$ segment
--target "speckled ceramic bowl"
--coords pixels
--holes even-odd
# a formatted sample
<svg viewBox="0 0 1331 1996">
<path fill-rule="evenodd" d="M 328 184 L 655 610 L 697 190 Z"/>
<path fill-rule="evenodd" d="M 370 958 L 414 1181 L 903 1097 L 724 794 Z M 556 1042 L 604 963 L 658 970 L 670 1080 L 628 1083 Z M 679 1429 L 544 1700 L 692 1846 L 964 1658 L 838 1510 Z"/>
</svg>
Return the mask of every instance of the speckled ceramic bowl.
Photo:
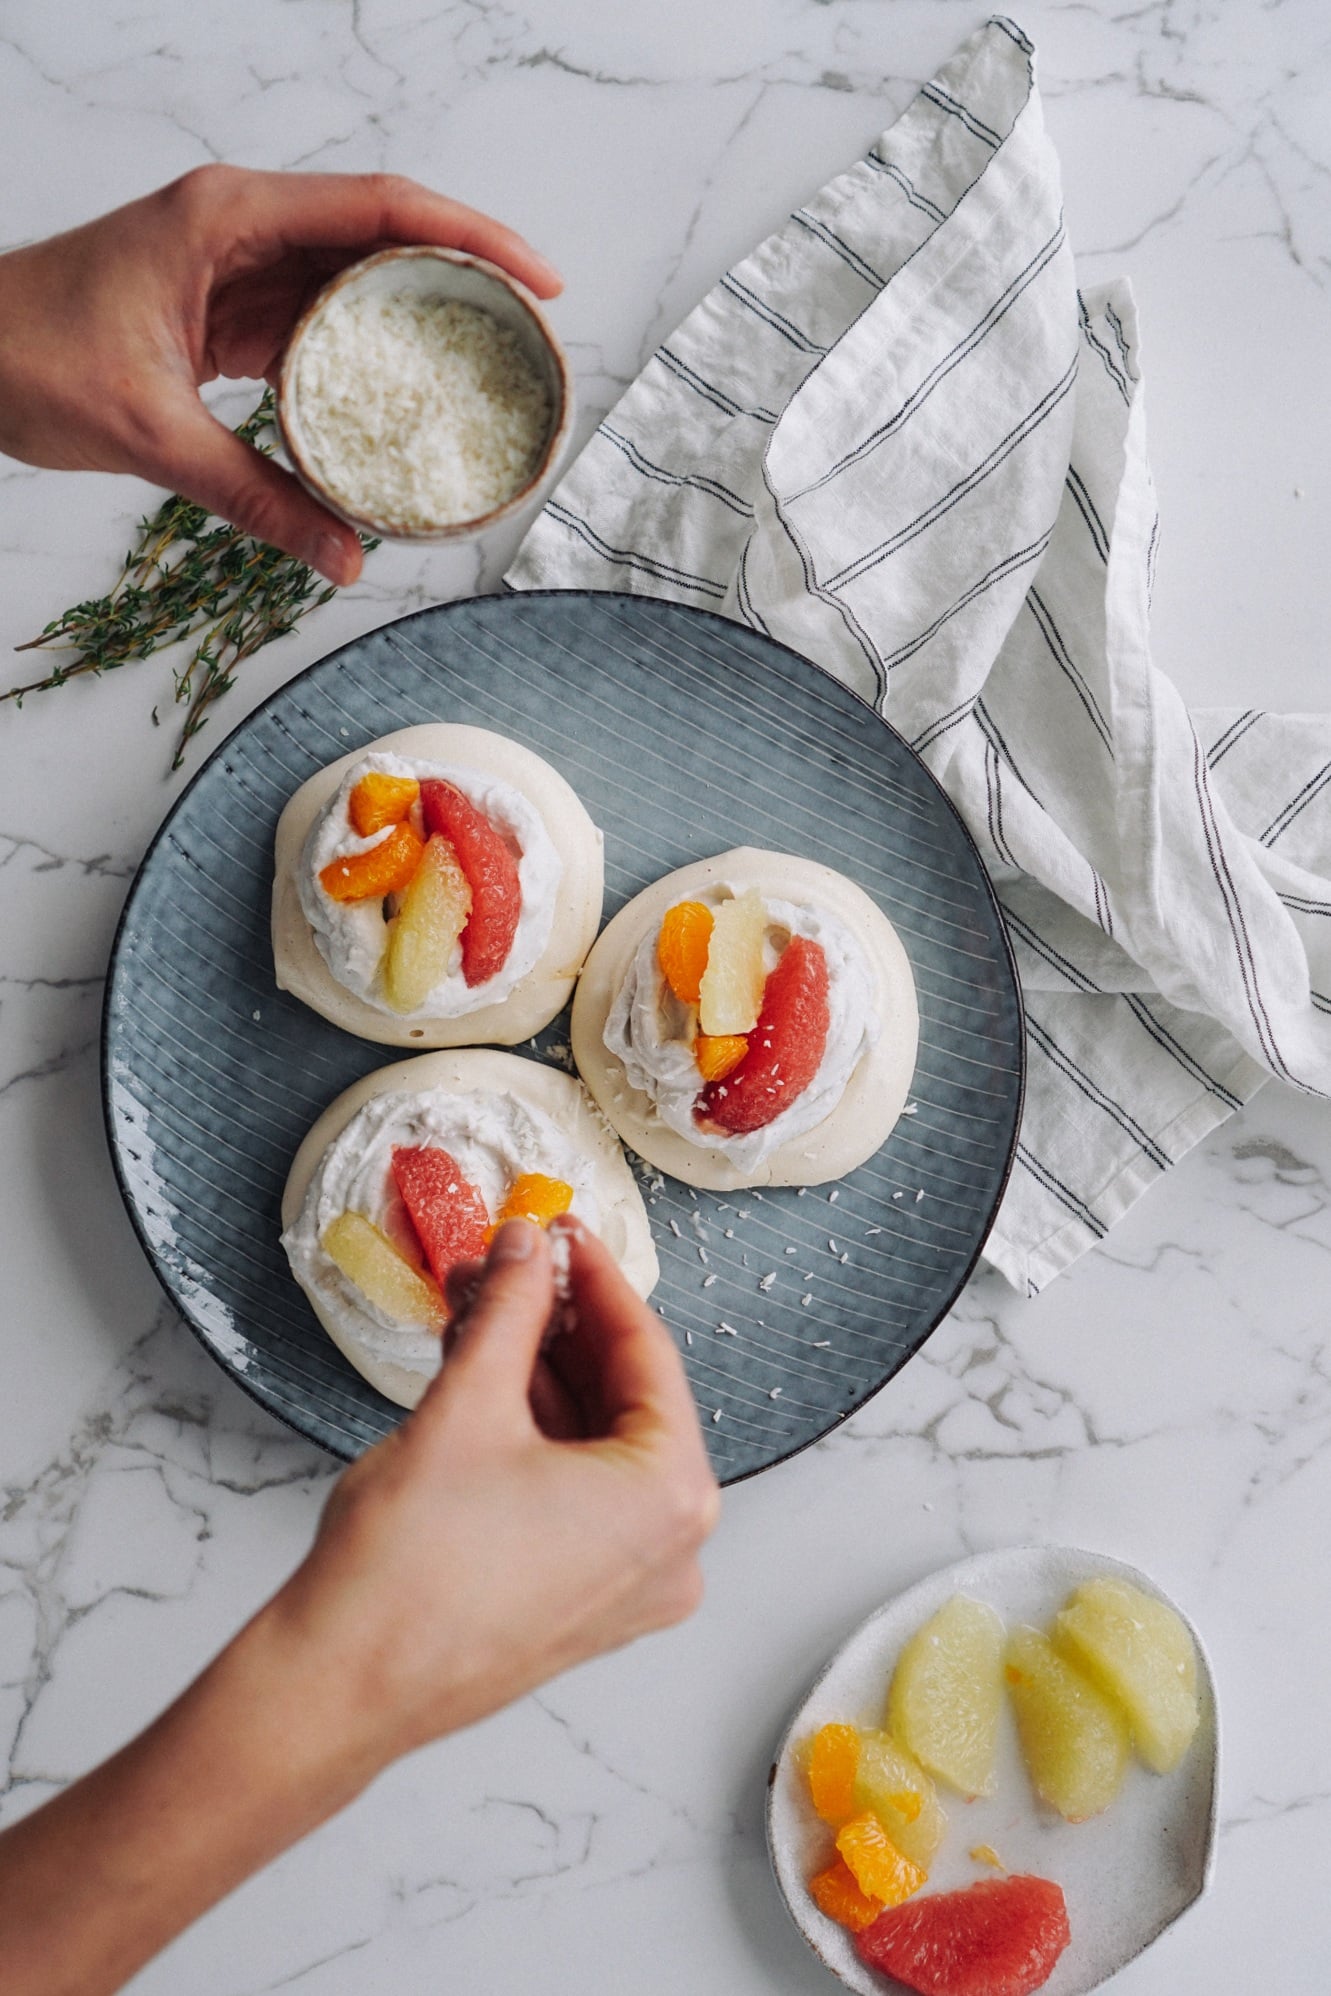
<svg viewBox="0 0 1331 1996">
<path fill-rule="evenodd" d="M 277 412 L 282 437 L 296 475 L 311 494 L 348 525 L 383 538 L 420 543 L 475 539 L 538 498 L 553 481 L 571 430 L 573 411 L 572 380 L 566 357 L 538 304 L 520 283 L 492 264 L 464 252 L 422 245 L 390 247 L 342 270 L 320 292 L 297 323 L 284 357 L 277 392 Z M 503 328 L 513 333 L 551 395 L 550 423 L 533 471 L 504 501 L 477 517 L 426 528 L 409 528 L 358 510 L 332 491 L 322 473 L 296 382 L 301 348 L 333 299 L 357 295 L 400 295 L 405 293 L 469 304 L 489 312 Z"/>
</svg>

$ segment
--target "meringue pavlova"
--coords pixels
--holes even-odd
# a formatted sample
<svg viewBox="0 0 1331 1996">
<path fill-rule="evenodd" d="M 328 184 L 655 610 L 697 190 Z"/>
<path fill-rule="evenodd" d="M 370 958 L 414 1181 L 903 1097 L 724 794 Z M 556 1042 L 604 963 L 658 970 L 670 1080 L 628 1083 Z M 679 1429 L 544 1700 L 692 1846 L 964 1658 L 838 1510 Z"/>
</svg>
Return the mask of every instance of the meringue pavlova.
<svg viewBox="0 0 1331 1996">
<path fill-rule="evenodd" d="M 641 1195 L 617 1142 L 579 1083 L 570 1075 L 535 1061 L 485 1048 L 428 1054 L 383 1068 L 354 1084 L 325 1111 L 296 1154 L 282 1199 L 283 1243 L 293 1273 L 334 1342 L 372 1385 L 401 1406 L 414 1407 L 440 1367 L 447 1314 L 443 1284 L 453 1264 L 483 1256 L 494 1228 L 513 1217 L 544 1223 L 569 1210 L 606 1243 L 635 1289 L 646 1297 L 657 1281 L 658 1264 Z"/>
<path fill-rule="evenodd" d="M 742 848 L 673 872 L 631 901 L 599 937 L 576 991 L 572 1024 L 574 1060 L 596 1101 L 625 1142 L 657 1167 L 691 1183 L 722 1189 L 768 1184 L 816 1184 L 845 1175 L 880 1148 L 906 1102 L 915 1063 L 919 1019 L 910 965 L 894 929 L 870 898 L 844 876 L 804 858 Z"/>
<path fill-rule="evenodd" d="M 564 1005 L 599 924 L 603 887 L 602 837 L 564 778 L 535 753 L 489 730 L 434 723 L 399 731 L 323 769 L 297 791 L 280 817 L 276 838 L 272 933 L 277 982 L 334 1023 L 365 1038 L 396 1045 L 448 1046 L 491 1041 L 512 1045 L 541 1029 Z"/>
</svg>

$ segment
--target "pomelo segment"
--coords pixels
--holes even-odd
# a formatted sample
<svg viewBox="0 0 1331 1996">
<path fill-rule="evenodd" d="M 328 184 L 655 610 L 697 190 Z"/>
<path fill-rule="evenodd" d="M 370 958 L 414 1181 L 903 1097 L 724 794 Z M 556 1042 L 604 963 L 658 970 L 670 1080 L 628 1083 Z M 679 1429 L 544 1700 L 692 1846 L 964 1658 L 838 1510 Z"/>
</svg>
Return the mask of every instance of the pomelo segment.
<svg viewBox="0 0 1331 1996">
<path fill-rule="evenodd" d="M 1005 1653 L 1004 1674 L 1015 1713 L 1023 1757 L 1034 1788 L 1041 1799 L 1071 1822 L 1081 1822 L 1103 1810 L 1119 1791 L 1129 1758 L 1129 1733 L 1125 1715 L 1083 1672 L 1056 1652 L 1046 1636 L 1031 1627 L 1018 1627 L 1011 1632 Z"/>
<path fill-rule="evenodd" d="M 521 915 L 522 901 L 517 860 L 496 827 L 458 788 L 440 779 L 430 778 L 421 783 L 421 801 L 427 833 L 442 835 L 451 842 L 472 891 L 471 913 L 462 934 L 462 966 L 465 983 L 472 988 L 495 976 L 508 958 Z"/>
<path fill-rule="evenodd" d="M 414 874 L 423 852 L 423 842 L 408 821 L 396 824 L 383 840 L 366 851 L 335 859 L 320 870 L 319 883 L 334 901 L 346 902 L 385 897 L 406 887 Z"/>
<path fill-rule="evenodd" d="M 396 1322 L 416 1324 L 436 1333 L 442 1332 L 447 1313 L 438 1283 L 411 1266 L 385 1234 L 364 1215 L 350 1210 L 337 1216 L 325 1230 L 320 1243 L 328 1257 L 369 1302 Z"/>
<path fill-rule="evenodd" d="M 1124 1581 L 1107 1576 L 1080 1585 L 1055 1620 L 1052 1636 L 1055 1645 L 1125 1709 L 1138 1754 L 1156 1773 L 1167 1773 L 1179 1763 L 1199 1723 L 1194 1643 L 1184 1622 L 1167 1604 Z"/>
<path fill-rule="evenodd" d="M 924 1996 L 1028 1996 L 1048 1979 L 1071 1937 L 1063 1893 L 1056 1883 L 1032 1876 L 980 1880 L 964 1890 L 927 1896 L 887 1910 L 856 1936 L 856 1950 L 867 1965 Z"/>
<path fill-rule="evenodd" d="M 996 1742 L 1002 1696 L 1001 1663 L 1004 1636 L 1003 1621 L 991 1607 L 957 1594 L 914 1634 L 903 1649 L 890 1685 L 887 1715 L 888 1729 L 931 1771 L 967 1797 L 993 1793 Z"/>
<path fill-rule="evenodd" d="M 716 908 L 705 969 L 699 985 L 699 1022 L 702 1033 L 710 1036 L 747 1034 L 756 1025 L 763 1002 L 765 978 L 764 950 L 767 922 L 764 901 L 756 889 L 752 889 L 721 903 Z"/>
<path fill-rule="evenodd" d="M 701 982 L 707 966 L 714 921 L 711 909 L 698 901 L 685 901 L 668 910 L 662 920 L 657 946 L 658 961 L 667 983 L 675 997 L 686 1005 L 698 1006 Z"/>
<path fill-rule="evenodd" d="M 389 929 L 383 965 L 384 993 L 390 1005 L 404 1015 L 419 1011 L 434 988 L 447 976 L 458 940 L 468 920 L 472 905 L 471 889 L 449 841 L 434 834 L 428 840 Z"/>
<path fill-rule="evenodd" d="M 419 794 L 419 785 L 416 779 L 370 770 L 354 785 L 348 801 L 348 815 L 353 828 L 360 837 L 368 837 L 387 826 L 401 821 L 407 817 Z"/>
<path fill-rule="evenodd" d="M 392 1155 L 392 1174 L 423 1246 L 432 1271 L 441 1285 L 456 1262 L 484 1256 L 490 1219 L 481 1195 L 464 1177 L 451 1155 L 440 1146 L 395 1146 Z"/>
<path fill-rule="evenodd" d="M 856 1808 L 873 1812 L 899 1849 L 908 1857 L 927 1870 L 943 1840 L 948 1822 L 930 1778 L 916 1760 L 887 1732 L 863 1730 L 859 1735 L 854 1788 Z"/>
<path fill-rule="evenodd" d="M 823 1060 L 830 1023 L 828 966 L 821 944 L 795 935 L 766 981 L 759 1017 L 749 1036 L 746 1056 L 725 1079 L 709 1083 L 701 1094 L 694 1114 L 735 1135 L 764 1128 L 809 1085 Z"/>
</svg>

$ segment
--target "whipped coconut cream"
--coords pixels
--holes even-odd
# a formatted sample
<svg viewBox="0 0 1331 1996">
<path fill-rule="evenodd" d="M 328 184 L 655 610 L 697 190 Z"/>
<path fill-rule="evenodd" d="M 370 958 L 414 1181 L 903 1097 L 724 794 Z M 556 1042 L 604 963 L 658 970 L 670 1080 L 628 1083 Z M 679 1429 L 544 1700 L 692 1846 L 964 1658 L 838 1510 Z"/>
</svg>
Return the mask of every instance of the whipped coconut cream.
<svg viewBox="0 0 1331 1996">
<path fill-rule="evenodd" d="M 300 904 L 320 954 L 337 982 L 378 1011 L 396 1020 L 452 1018 L 503 1002 L 539 960 L 551 935 L 562 872 L 562 863 L 536 807 L 514 786 L 479 769 L 411 760 L 384 752 L 369 754 L 348 769 L 337 791 L 311 827 L 297 873 Z M 415 1013 L 397 1013 L 384 996 L 381 975 L 388 928 L 380 898 L 338 903 L 321 885 L 319 875 L 330 862 L 368 851 L 390 835 L 391 827 L 363 839 L 352 829 L 347 802 L 356 783 L 369 772 L 419 779 L 441 778 L 466 795 L 518 852 L 522 909 L 508 957 L 495 976 L 471 988 L 463 980 L 460 943 L 456 944 L 448 973 Z"/>
<path fill-rule="evenodd" d="M 629 1084 L 649 1097 L 660 1120 L 691 1144 L 724 1155 L 739 1171 L 752 1172 L 784 1143 L 819 1125 L 838 1104 L 862 1055 L 875 1045 L 882 1029 L 874 1003 L 874 981 L 868 960 L 850 928 L 830 912 L 763 895 L 769 925 L 765 949 L 767 971 L 773 969 L 788 936 L 799 935 L 822 945 L 829 972 L 829 1033 L 822 1061 L 809 1085 L 764 1128 L 741 1134 L 702 1131 L 692 1113 L 703 1084 L 691 1048 L 693 1013 L 676 999 L 666 983 L 658 958 L 659 922 L 643 937 L 611 1005 L 604 1029 L 605 1046 L 622 1062 Z M 713 907 L 742 888 L 719 882 L 716 886 L 692 896 Z"/>
<path fill-rule="evenodd" d="M 513 1181 L 524 1172 L 539 1172 L 574 1186 L 571 1210 L 594 1231 L 600 1231 L 602 1213 L 592 1180 L 593 1164 L 543 1111 L 512 1095 L 434 1090 L 375 1095 L 355 1114 L 323 1154 L 298 1213 L 281 1238 L 294 1274 L 341 1332 L 377 1357 L 429 1378 L 439 1369 L 441 1339 L 423 1327 L 403 1324 L 379 1311 L 325 1254 L 320 1244 L 325 1229 L 344 1211 L 357 1211 L 383 1229 L 399 1200 L 391 1168 L 393 1147 L 436 1146 L 445 1149 L 495 1217 Z"/>
</svg>

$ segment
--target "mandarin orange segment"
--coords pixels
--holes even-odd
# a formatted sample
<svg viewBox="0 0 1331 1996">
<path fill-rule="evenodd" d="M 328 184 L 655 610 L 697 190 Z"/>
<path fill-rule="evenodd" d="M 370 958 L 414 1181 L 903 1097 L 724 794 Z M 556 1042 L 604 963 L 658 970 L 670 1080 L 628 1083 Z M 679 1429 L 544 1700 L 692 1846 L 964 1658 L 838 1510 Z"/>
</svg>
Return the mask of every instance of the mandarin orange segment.
<svg viewBox="0 0 1331 1996">
<path fill-rule="evenodd" d="M 837 1848 L 862 1890 L 885 1906 L 898 1905 L 914 1894 L 927 1880 L 927 1872 L 898 1849 L 874 1814 L 866 1813 L 845 1823 L 836 1835 Z"/>
<path fill-rule="evenodd" d="M 424 843 L 409 822 L 404 821 L 395 825 L 382 841 L 365 851 L 333 860 L 319 872 L 320 885 L 337 902 L 353 902 L 373 898 L 381 898 L 405 888 L 415 873 L 424 849 Z"/>
<path fill-rule="evenodd" d="M 830 1723 L 823 1725 L 810 1741 L 807 1748 L 806 1769 L 813 1806 L 820 1817 L 835 1829 L 857 1813 L 855 1783 L 859 1754 L 857 1731 L 848 1724 Z"/>
<path fill-rule="evenodd" d="M 574 1194 L 572 1185 L 544 1174 L 534 1172 L 521 1174 L 510 1186 L 495 1222 L 496 1228 L 508 1220 L 525 1219 L 545 1228 L 554 1217 L 570 1209 Z"/>
<path fill-rule="evenodd" d="M 686 1005 L 698 1005 L 702 979 L 706 970 L 714 923 L 712 911 L 702 903 L 687 900 L 668 910 L 662 921 L 657 948 L 660 967 L 674 996 Z"/>
<path fill-rule="evenodd" d="M 405 820 L 419 795 L 419 784 L 416 779 L 372 771 L 361 778 L 352 789 L 348 802 L 348 813 L 351 824 L 359 836 L 368 837 L 390 825 Z"/>
<path fill-rule="evenodd" d="M 882 1903 L 866 1895 L 861 1889 L 844 1859 L 839 1856 L 827 1868 L 809 1880 L 809 1890 L 816 1903 L 825 1915 L 854 1932 L 861 1931 L 872 1923 L 883 1909 Z"/>
<path fill-rule="evenodd" d="M 723 1079 L 736 1068 L 748 1052 L 749 1040 L 743 1035 L 708 1035 L 699 1033 L 693 1041 L 693 1054 L 704 1081 L 709 1083 Z"/>
</svg>

